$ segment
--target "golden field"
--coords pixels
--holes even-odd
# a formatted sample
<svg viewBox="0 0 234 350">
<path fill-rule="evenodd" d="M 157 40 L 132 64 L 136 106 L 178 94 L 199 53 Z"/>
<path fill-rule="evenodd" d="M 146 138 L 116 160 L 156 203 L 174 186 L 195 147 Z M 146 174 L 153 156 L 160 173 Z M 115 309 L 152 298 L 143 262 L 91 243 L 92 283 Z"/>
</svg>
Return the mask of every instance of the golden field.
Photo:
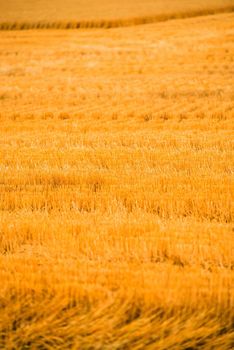
<svg viewBox="0 0 234 350">
<path fill-rule="evenodd" d="M 6 0 L 8 1 L 0 0 L 0 29 L 19 29 L 42 28 L 77 28 L 102 27 L 106 28 L 115 27 L 128 26 L 137 24 L 157 22 L 175 18 L 191 17 L 199 15 L 212 14 L 219 12 L 229 12 L 234 10 L 234 0 L 143 0 L 66 0 Z"/>
<path fill-rule="evenodd" d="M 233 288 L 234 248 L 234 152 L 233 95 L 234 48 L 233 13 L 225 13 L 122 28 L 102 29 L 0 31 L 0 315 L 0 349 L 117 349 L 184 350 L 207 349 L 230 350 L 234 342 L 234 292 Z"/>
</svg>

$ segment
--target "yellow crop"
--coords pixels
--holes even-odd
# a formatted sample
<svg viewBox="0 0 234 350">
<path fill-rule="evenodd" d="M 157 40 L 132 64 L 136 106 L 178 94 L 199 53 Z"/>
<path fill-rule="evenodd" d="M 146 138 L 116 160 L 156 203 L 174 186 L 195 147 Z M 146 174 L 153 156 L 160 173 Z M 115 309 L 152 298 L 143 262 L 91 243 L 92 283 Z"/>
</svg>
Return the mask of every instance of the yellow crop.
<svg viewBox="0 0 234 350">
<path fill-rule="evenodd" d="M 167 350 L 204 349 L 231 350 L 233 343 L 234 200 L 233 61 L 233 13 L 219 14 L 123 28 L 88 30 L 13 31 L 0 33 L 0 284 L 0 349 L 131 349 Z M 138 15 L 136 8 L 129 18 Z"/>
<path fill-rule="evenodd" d="M 234 0 L 228 0 L 142 0 L 65 0 L 1 0 L 0 5 L 0 29 L 9 30 L 19 29 L 52 28 L 68 29 L 81 28 L 108 28 L 126 26 L 164 21 L 170 19 L 191 17 L 224 12 L 230 12 L 234 10 Z"/>
</svg>

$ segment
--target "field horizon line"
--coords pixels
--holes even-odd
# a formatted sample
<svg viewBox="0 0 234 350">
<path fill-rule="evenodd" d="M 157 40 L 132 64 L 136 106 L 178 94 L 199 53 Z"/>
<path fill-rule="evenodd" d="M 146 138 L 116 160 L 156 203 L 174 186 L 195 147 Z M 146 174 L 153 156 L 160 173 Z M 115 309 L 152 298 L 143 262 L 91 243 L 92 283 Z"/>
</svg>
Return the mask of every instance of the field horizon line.
<svg viewBox="0 0 234 350">
<path fill-rule="evenodd" d="M 225 7 L 201 9 L 184 12 L 180 12 L 154 15 L 150 16 L 129 18 L 123 19 L 84 20 L 78 21 L 67 21 L 63 20 L 49 21 L 42 20 L 34 21 L 18 21 L 0 22 L 0 31 L 22 30 L 41 29 L 102 29 L 100 28 L 106 29 L 123 27 L 127 27 L 146 24 L 150 24 L 162 22 L 165 22 L 169 20 L 182 19 L 204 16 L 226 13 L 230 13 L 234 12 L 234 6 L 225 6 Z"/>
</svg>

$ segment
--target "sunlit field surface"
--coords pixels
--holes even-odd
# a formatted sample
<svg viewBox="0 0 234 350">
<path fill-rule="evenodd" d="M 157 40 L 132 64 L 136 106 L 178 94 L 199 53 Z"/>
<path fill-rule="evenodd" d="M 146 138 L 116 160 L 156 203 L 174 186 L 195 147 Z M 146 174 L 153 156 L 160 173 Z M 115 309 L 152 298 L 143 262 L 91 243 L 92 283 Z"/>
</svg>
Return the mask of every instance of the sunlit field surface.
<svg viewBox="0 0 234 350">
<path fill-rule="evenodd" d="M 234 10 L 234 0 L 65 0 L 0 0 L 0 29 L 9 29 L 50 28 L 75 28 L 104 27 L 106 28 L 156 22 L 174 18 L 192 17 L 198 15 L 213 14 L 219 12 L 229 12 Z"/>
<path fill-rule="evenodd" d="M 114 349 L 187 350 L 204 349 L 231 350 L 234 340 L 234 292 L 233 287 L 234 247 L 234 150 L 233 95 L 234 50 L 233 13 L 227 13 L 124 28 L 104 29 L 4 31 L 0 32 L 0 284 L 0 349 Z"/>
</svg>

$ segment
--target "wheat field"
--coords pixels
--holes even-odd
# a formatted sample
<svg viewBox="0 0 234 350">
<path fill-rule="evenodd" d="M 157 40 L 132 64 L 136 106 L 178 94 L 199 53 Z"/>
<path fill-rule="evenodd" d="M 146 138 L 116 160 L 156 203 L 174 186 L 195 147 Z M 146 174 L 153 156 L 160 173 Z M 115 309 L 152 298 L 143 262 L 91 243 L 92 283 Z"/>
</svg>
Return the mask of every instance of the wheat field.
<svg viewBox="0 0 234 350">
<path fill-rule="evenodd" d="M 0 0 L 0 30 L 43 28 L 58 28 L 62 29 L 87 28 L 109 28 L 156 22 L 176 18 L 192 17 L 202 15 L 234 11 L 234 0 L 143 0 L 65 0 L 67 1 L 59 0 Z"/>
<path fill-rule="evenodd" d="M 234 34 L 233 29 L 234 15 L 230 12 L 135 26 L 107 29 L 0 31 L 0 301 L 0 349 L 22 350 L 31 349 L 50 350 L 54 349 L 155 350 L 191 350 L 200 349 L 231 350 L 234 343 L 234 277 L 234 138 L 233 110 Z"/>
</svg>

